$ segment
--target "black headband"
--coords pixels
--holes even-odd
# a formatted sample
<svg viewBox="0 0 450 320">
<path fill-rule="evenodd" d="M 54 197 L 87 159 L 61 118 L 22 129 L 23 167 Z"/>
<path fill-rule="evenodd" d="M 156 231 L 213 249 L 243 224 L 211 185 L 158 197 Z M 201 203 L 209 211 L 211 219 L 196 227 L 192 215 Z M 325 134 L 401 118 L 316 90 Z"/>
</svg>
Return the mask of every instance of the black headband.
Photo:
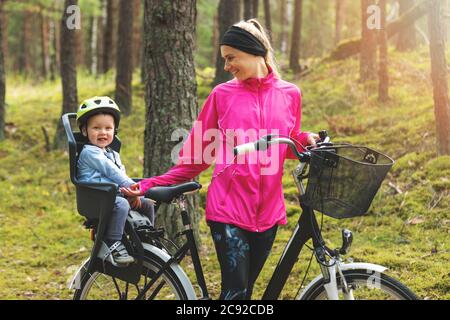
<svg viewBox="0 0 450 320">
<path fill-rule="evenodd" d="M 259 56 L 265 57 L 267 53 L 267 50 L 259 39 L 249 32 L 241 28 L 236 26 L 231 26 L 225 33 L 219 45 L 226 45 L 254 55 Z"/>
</svg>

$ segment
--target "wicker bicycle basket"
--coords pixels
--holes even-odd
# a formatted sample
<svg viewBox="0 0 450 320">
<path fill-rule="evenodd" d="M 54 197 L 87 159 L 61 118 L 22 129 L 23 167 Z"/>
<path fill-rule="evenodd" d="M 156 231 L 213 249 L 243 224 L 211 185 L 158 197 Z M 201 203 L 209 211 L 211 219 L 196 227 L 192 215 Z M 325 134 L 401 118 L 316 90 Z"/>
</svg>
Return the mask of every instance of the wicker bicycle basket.
<svg viewBox="0 0 450 320">
<path fill-rule="evenodd" d="M 347 218 L 364 215 L 369 208 L 372 201 L 387 173 L 395 162 L 389 157 L 381 153 L 367 147 L 348 145 L 339 145 L 323 149 L 311 150 L 311 157 L 308 182 L 305 196 L 306 202 L 311 208 L 334 218 Z"/>
</svg>

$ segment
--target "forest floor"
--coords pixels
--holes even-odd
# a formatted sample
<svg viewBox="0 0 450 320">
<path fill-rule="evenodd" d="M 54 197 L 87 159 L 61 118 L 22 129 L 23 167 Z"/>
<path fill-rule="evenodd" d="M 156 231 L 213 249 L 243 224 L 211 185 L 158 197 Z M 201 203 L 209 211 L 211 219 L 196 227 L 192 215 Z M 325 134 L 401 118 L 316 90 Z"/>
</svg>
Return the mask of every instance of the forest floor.
<svg viewBox="0 0 450 320">
<path fill-rule="evenodd" d="M 376 84 L 362 85 L 358 83 L 358 60 L 354 59 L 314 67 L 311 74 L 299 80 L 285 78 L 297 83 L 303 92 L 303 130 L 312 131 L 327 129 L 335 141 L 344 141 L 370 146 L 393 157 L 396 162 L 382 186 L 366 216 L 341 220 L 324 217 L 323 234 L 328 246 L 337 247 L 341 245 L 340 230 L 347 227 L 354 232 L 354 242 L 349 255 L 355 261 L 365 261 L 383 265 L 389 268 L 389 274 L 398 278 L 424 299 L 450 299 L 449 243 L 450 223 L 450 156 L 436 156 L 434 115 L 428 51 L 424 50 L 418 53 L 398 54 L 392 51 L 390 64 L 391 100 L 387 103 L 378 103 L 376 95 Z M 67 288 L 67 283 L 79 264 L 88 257 L 92 245 L 88 232 L 82 225 L 83 218 L 76 213 L 75 193 L 69 179 L 68 153 L 64 151 L 47 151 L 43 131 L 53 138 L 61 107 L 61 87 L 59 81 L 33 81 L 16 77 L 7 77 L 7 139 L 0 143 L 0 274 L 0 299 L 70 299 L 73 293 Z M 122 158 L 131 177 L 142 176 L 144 117 L 144 89 L 136 80 L 134 87 L 134 113 L 121 122 Z M 289 223 L 279 229 L 273 250 L 256 284 L 254 298 L 260 298 L 267 282 L 297 221 L 300 212 L 296 198 L 296 189 L 290 173 L 297 163 L 287 160 L 283 182 Z M 203 218 L 200 225 L 202 260 L 211 296 L 216 299 L 220 292 L 220 272 L 208 228 Z M 80 73 L 78 79 L 79 100 L 95 95 L 113 95 L 113 74 L 99 79 Z M 304 250 L 282 294 L 282 299 L 292 299 L 296 296 L 311 254 L 308 250 Z M 203 187 L 201 194 L 203 209 L 207 189 L 212 171 L 212 167 L 199 177 Z M 306 280 L 310 280 L 319 274 L 318 264 L 313 263 Z M 193 268 L 188 263 L 185 269 L 193 277 Z M 209 92 L 209 88 L 200 85 L 199 92 Z"/>
</svg>

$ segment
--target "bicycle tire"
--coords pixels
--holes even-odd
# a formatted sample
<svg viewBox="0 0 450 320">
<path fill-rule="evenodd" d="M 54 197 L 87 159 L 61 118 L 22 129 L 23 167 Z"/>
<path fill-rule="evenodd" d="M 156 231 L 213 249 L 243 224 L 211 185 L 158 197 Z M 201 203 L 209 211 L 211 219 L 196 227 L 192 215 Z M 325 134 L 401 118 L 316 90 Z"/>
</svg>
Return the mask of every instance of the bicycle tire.
<svg viewBox="0 0 450 320">
<path fill-rule="evenodd" d="M 411 290 L 398 280 L 383 273 L 377 273 L 371 270 L 365 269 L 356 269 L 354 270 L 344 270 L 343 273 L 345 279 L 349 287 L 351 287 L 354 295 L 358 290 L 358 296 L 354 296 L 356 300 L 360 297 L 367 300 L 378 300 L 381 298 L 392 298 L 396 300 L 417 300 L 419 299 Z M 297 298 L 301 300 L 323 300 L 328 298 L 325 290 L 323 277 L 314 284 Z M 336 276 L 338 285 L 339 297 L 344 297 L 342 290 L 341 277 L 338 273 Z"/>
<path fill-rule="evenodd" d="M 110 276 L 99 272 L 95 272 L 89 277 L 83 277 L 81 281 L 80 288 L 75 290 L 74 296 L 74 300 L 125 300 L 136 298 L 139 291 L 135 285 L 124 282 L 120 280 L 115 280 Z M 186 300 L 196 298 L 192 296 L 194 291 L 190 282 L 183 272 L 185 279 L 180 279 L 178 270 L 182 268 L 177 264 L 172 264 L 161 276 L 146 294 L 143 300 L 175 300 Z M 143 272 L 138 287 L 142 284 L 141 290 L 163 266 L 166 262 L 152 251 L 144 250 Z M 163 286 L 156 292 L 159 296 L 153 296 L 159 285 Z M 190 289 L 186 284 L 186 278 L 189 283 Z M 86 269 L 89 260 L 85 262 Z M 117 286 L 125 291 L 118 290 Z"/>
</svg>

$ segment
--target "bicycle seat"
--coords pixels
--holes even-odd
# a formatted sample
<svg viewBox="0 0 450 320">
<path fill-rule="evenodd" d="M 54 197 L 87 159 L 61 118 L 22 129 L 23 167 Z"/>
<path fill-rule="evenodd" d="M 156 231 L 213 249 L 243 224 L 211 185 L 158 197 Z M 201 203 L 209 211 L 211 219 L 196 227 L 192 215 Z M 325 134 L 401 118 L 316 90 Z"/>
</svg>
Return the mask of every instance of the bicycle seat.
<svg viewBox="0 0 450 320">
<path fill-rule="evenodd" d="M 155 202 L 171 203 L 173 199 L 174 199 L 185 193 L 192 192 L 199 190 L 202 186 L 198 182 L 192 181 L 194 182 L 189 182 L 177 185 L 171 186 L 157 186 L 150 189 L 146 192 L 145 197 L 157 201 Z"/>
</svg>

